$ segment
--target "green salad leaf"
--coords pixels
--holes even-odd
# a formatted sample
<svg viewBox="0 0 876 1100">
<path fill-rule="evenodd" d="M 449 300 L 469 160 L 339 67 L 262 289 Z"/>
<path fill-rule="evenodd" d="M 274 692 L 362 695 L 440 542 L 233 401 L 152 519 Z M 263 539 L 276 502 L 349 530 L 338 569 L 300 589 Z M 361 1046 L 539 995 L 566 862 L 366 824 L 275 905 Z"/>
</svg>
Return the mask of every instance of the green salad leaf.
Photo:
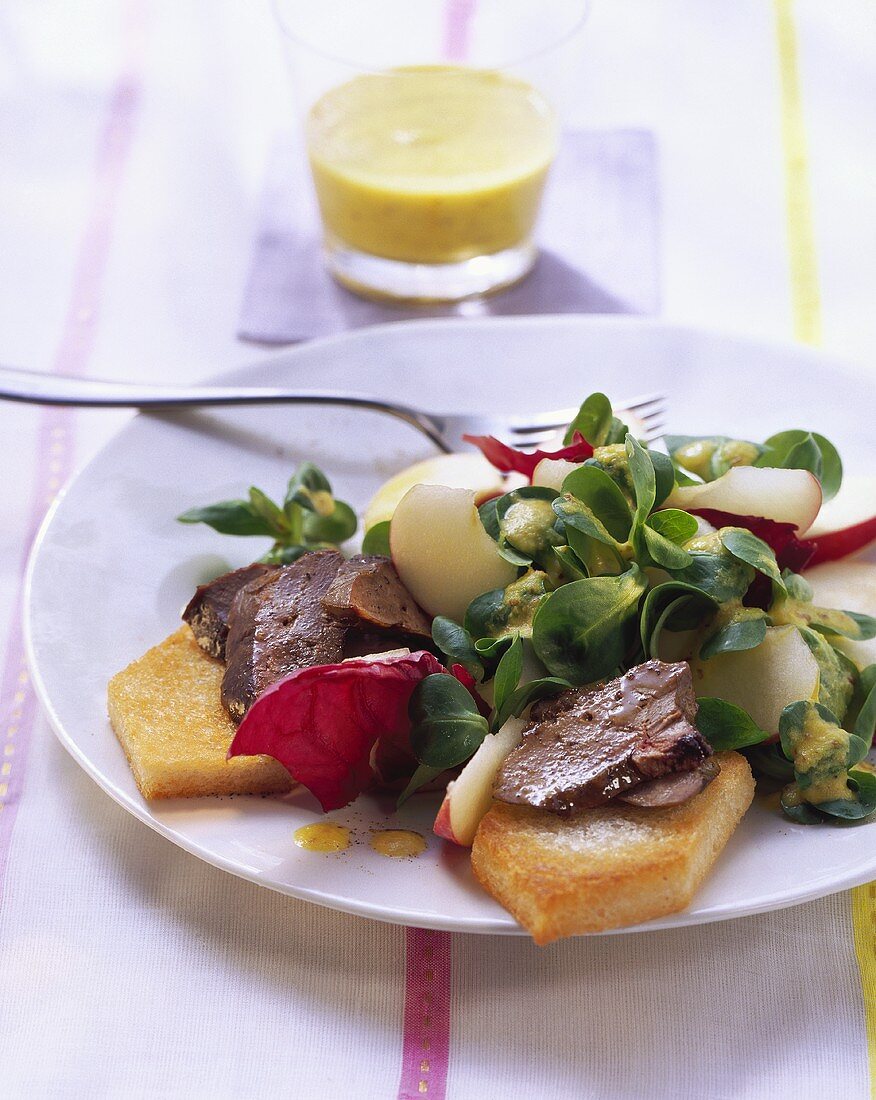
<svg viewBox="0 0 876 1100">
<path fill-rule="evenodd" d="M 759 774 L 781 782 L 787 782 L 793 779 L 794 773 L 793 764 L 784 753 L 780 744 L 776 743 L 756 745 L 745 753 L 754 771 Z"/>
<path fill-rule="evenodd" d="M 669 570 L 686 570 L 691 564 L 691 556 L 687 551 L 665 536 L 651 525 L 651 521 L 654 517 L 648 517 L 641 528 L 641 536 L 647 556 L 646 561 Z"/>
<path fill-rule="evenodd" d="M 569 545 L 553 548 L 553 555 L 564 581 L 578 580 L 587 578 L 590 574 L 586 565 Z"/>
<path fill-rule="evenodd" d="M 574 441 L 576 434 L 580 434 L 594 447 L 623 442 L 628 428 L 613 412 L 611 404 L 606 395 L 597 392 L 590 395 L 582 404 L 578 412 L 566 431 L 563 442 L 566 447 Z"/>
<path fill-rule="evenodd" d="M 468 671 L 477 682 L 484 678 L 485 669 L 480 655 L 476 649 L 474 640 L 468 630 L 446 616 L 436 616 L 432 623 L 432 639 L 440 651 L 449 659 L 450 663 L 458 663 Z"/>
<path fill-rule="evenodd" d="M 660 658 L 660 636 L 664 629 L 678 632 L 694 628 L 718 608 L 718 602 L 700 588 L 679 580 L 670 580 L 649 589 L 643 602 L 640 617 L 640 634 L 642 647 L 646 658 Z"/>
<path fill-rule="evenodd" d="M 673 490 L 676 484 L 676 470 L 669 456 L 659 451 L 648 449 L 647 453 L 651 460 L 655 473 L 655 508 L 660 508 L 663 503 Z"/>
<path fill-rule="evenodd" d="M 696 517 L 682 510 L 673 508 L 667 508 L 653 513 L 648 517 L 647 524 L 664 538 L 678 546 L 682 546 L 686 542 L 695 537 L 698 531 L 698 523 Z"/>
<path fill-rule="evenodd" d="M 754 464 L 758 466 L 803 469 L 811 471 L 821 482 L 824 499 L 829 500 L 835 496 L 842 483 L 843 469 L 841 459 L 834 445 L 825 437 L 817 433 L 796 429 L 775 434 L 765 441 L 763 452 Z"/>
<path fill-rule="evenodd" d="M 498 731 L 510 717 L 518 717 L 526 707 L 538 700 L 550 697 L 568 688 L 574 686 L 563 678 L 546 676 L 526 682 L 518 687 L 504 699 L 501 708 L 496 709 L 490 726 L 494 731 Z"/>
<path fill-rule="evenodd" d="M 396 809 L 400 809 L 403 804 L 416 792 L 438 777 L 445 769 L 441 767 L 436 767 L 420 764 L 415 770 L 409 782 L 399 796 L 396 803 Z"/>
<path fill-rule="evenodd" d="M 333 497 L 329 481 L 318 467 L 305 461 L 290 479 L 282 507 L 260 489 L 252 486 L 247 500 L 233 500 L 188 510 L 176 518 L 184 524 L 203 523 L 220 533 L 239 536 L 259 536 L 272 538 L 273 544 L 260 560 L 271 563 L 288 564 L 310 550 L 339 545 L 354 536 L 357 526 L 356 515 L 349 505 Z"/>
<path fill-rule="evenodd" d="M 677 580 L 681 580 L 711 597 L 716 603 L 724 603 L 742 598 L 747 591 L 754 576 L 754 571 L 746 564 L 737 560 L 730 554 L 722 551 L 719 542 L 719 552 L 711 552 L 689 551 L 690 561 L 682 570 L 668 569 L 670 576 Z"/>
<path fill-rule="evenodd" d="M 762 614 L 731 621 L 708 638 L 701 648 L 699 655 L 703 661 L 722 653 L 736 652 L 754 649 L 765 640 L 767 628 L 767 616 Z"/>
<path fill-rule="evenodd" d="M 258 559 L 260 563 L 275 565 L 288 565 L 293 563 L 305 554 L 311 552 L 315 547 L 300 544 L 286 545 L 275 543 L 267 552 Z"/>
<path fill-rule="evenodd" d="M 869 795 L 870 782 L 859 778 L 869 774 L 859 769 L 853 777 L 849 770 L 866 756 L 868 749 L 864 739 L 842 729 L 833 712 L 819 702 L 799 701 L 785 707 L 780 718 L 779 731 L 782 751 L 793 762 L 795 787 L 783 793 L 782 804 L 786 812 L 804 802 L 823 815 L 850 820 L 859 820 L 869 815 L 876 807 L 876 798 L 871 802 Z M 807 824 L 812 815 L 807 811 L 800 811 L 794 819 Z"/>
<path fill-rule="evenodd" d="M 818 664 L 819 672 L 818 701 L 832 712 L 839 721 L 843 721 L 854 696 L 855 683 L 858 678 L 857 668 L 845 654 L 833 647 L 825 637 L 819 633 L 805 628 L 798 628 L 800 633 Z"/>
<path fill-rule="evenodd" d="M 390 544 L 389 540 L 391 521 L 385 520 L 374 525 L 365 533 L 362 544 L 362 554 L 391 557 Z"/>
<path fill-rule="evenodd" d="M 308 510 L 330 516 L 333 508 L 333 500 L 331 486 L 325 474 L 311 462 L 304 462 L 294 473 L 288 483 L 284 501 L 284 507 L 294 503 Z"/>
<path fill-rule="evenodd" d="M 178 521 L 186 524 L 203 523 L 221 534 L 244 536 L 261 536 L 274 537 L 274 531 L 270 524 L 253 508 L 250 501 L 240 500 L 229 500 L 206 506 L 191 509 L 177 516 Z"/>
<path fill-rule="evenodd" d="M 775 553 L 769 545 L 745 528 L 722 528 L 720 535 L 721 541 L 726 550 L 738 560 L 747 564 L 757 571 L 767 576 L 780 591 L 785 592 L 785 582 L 776 560 Z"/>
<path fill-rule="evenodd" d="M 635 494 L 635 511 L 633 519 L 633 529 L 636 530 L 642 526 L 656 503 L 656 474 L 652 460 L 647 450 L 629 434 L 624 442 Z"/>
<path fill-rule="evenodd" d="M 447 769 L 462 763 L 470 758 L 482 742 L 488 731 L 488 723 L 480 713 L 469 691 L 452 674 L 436 673 L 426 677 L 416 685 L 409 701 L 408 713 L 411 721 L 410 742 L 412 751 L 419 762 L 432 768 Z"/>
<path fill-rule="evenodd" d="M 529 566 L 532 562 L 531 556 L 520 552 L 509 545 L 503 540 L 497 512 L 498 498 L 491 498 L 479 507 L 478 511 L 481 522 L 488 535 L 498 544 L 500 555 L 512 564 L 520 566 Z"/>
<path fill-rule="evenodd" d="M 562 543 L 563 539 L 556 529 L 556 517 L 550 503 L 559 495 L 555 490 L 542 486 L 524 486 L 505 494 L 495 501 L 495 518 L 499 532 L 498 542 L 504 558 L 517 564 L 527 564 L 540 559 L 549 549 Z"/>
<path fill-rule="evenodd" d="M 553 502 L 553 509 L 562 523 L 564 535 L 579 555 L 581 554 L 580 543 L 575 547 L 572 532 L 576 532 L 609 548 L 617 561 L 622 561 L 624 544 L 613 536 L 601 519 L 597 517 L 589 506 L 569 493 L 564 493 Z M 585 550 L 583 554 L 587 555 L 589 551 Z"/>
<path fill-rule="evenodd" d="M 325 515 L 315 511 L 305 511 L 303 522 L 304 541 L 308 543 L 326 543 L 338 546 L 352 537 L 357 530 L 357 516 L 349 505 L 340 501 L 335 501 L 332 511 Z"/>
<path fill-rule="evenodd" d="M 617 546 L 628 541 L 632 524 L 632 515 L 625 496 L 614 480 L 599 466 L 583 465 L 569 474 L 561 485 L 563 494 L 554 505 L 554 509 L 564 522 L 607 544 Z M 575 509 L 567 498 L 569 493 L 584 509 Z"/>
<path fill-rule="evenodd" d="M 517 688 L 523 669 L 523 643 L 518 634 L 501 657 L 494 675 L 494 708 L 501 713 L 506 702 Z"/>
<path fill-rule="evenodd" d="M 721 699 L 703 697 L 698 700 L 697 727 L 715 751 L 738 750 L 761 744 L 768 739 L 769 735 L 757 725 L 744 709 Z"/>
<path fill-rule="evenodd" d="M 580 433 L 587 442 L 594 446 L 604 443 L 610 429 L 613 417 L 613 409 L 610 401 L 604 393 L 595 392 L 586 398 L 566 431 L 563 441 L 564 446 L 568 446 L 574 441 L 576 434 Z"/>
<path fill-rule="evenodd" d="M 872 747 L 876 728 L 876 664 L 871 664 L 860 672 L 855 684 L 853 697 L 845 718 L 845 724 L 866 743 L 868 750 Z"/>
<path fill-rule="evenodd" d="M 616 576 L 593 577 L 568 583 L 549 594 L 534 615 L 532 640 L 535 652 L 550 673 L 574 684 L 587 684 L 611 673 L 621 666 L 633 645 L 637 632 L 639 602 L 647 587 L 647 580 L 641 569 L 633 563 L 626 572 Z"/>
</svg>

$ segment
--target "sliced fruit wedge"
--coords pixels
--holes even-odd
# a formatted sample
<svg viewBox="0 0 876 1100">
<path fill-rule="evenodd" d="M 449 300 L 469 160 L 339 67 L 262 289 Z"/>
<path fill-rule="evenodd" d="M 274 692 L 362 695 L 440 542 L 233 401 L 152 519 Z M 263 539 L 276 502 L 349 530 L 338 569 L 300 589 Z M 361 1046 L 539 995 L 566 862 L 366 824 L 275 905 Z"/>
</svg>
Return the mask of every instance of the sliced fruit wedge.
<svg viewBox="0 0 876 1100">
<path fill-rule="evenodd" d="M 435 834 L 464 847 L 472 846 L 478 826 L 492 804 L 492 789 L 497 773 L 506 758 L 519 742 L 526 724 L 523 719 L 513 718 L 507 720 L 498 732 L 487 736 L 460 774 L 457 779 L 449 783 L 433 827 Z"/>
<path fill-rule="evenodd" d="M 819 666 L 796 626 L 769 627 L 764 640 L 756 649 L 721 654 L 704 661 L 697 659 L 690 664 L 697 697 L 713 697 L 725 700 L 744 709 L 761 729 L 777 737 L 780 717 L 785 706 L 792 702 L 816 699 L 819 686 Z"/>
<path fill-rule="evenodd" d="M 469 489 L 432 485 L 415 485 L 400 501 L 393 517 L 390 533 L 391 558 L 402 581 L 418 604 L 430 615 L 445 615 L 461 623 L 469 603 L 480 594 L 509 584 L 517 577 L 517 567 L 501 557 L 497 543 L 488 535 L 481 522 L 475 503 L 475 492 Z"/>
<path fill-rule="evenodd" d="M 714 481 L 690 486 L 677 486 L 666 501 L 666 506 L 689 510 L 709 509 L 744 516 L 757 516 L 794 525 L 800 535 L 808 530 L 818 514 L 822 501 L 821 487 L 814 475 L 805 470 L 762 468 L 740 466 L 732 468 Z"/>
<path fill-rule="evenodd" d="M 438 455 L 405 468 L 384 483 L 377 491 L 364 512 L 362 528 L 366 531 L 377 524 L 391 519 L 399 502 L 414 485 L 423 484 L 472 489 L 478 504 L 513 487 L 506 486 L 502 476 L 484 456 L 475 452 Z M 518 483 L 525 484 L 525 479 L 521 477 Z"/>
<path fill-rule="evenodd" d="M 857 561 L 833 562 L 817 566 L 807 571 L 805 575 L 813 590 L 813 602 L 819 606 L 835 608 L 876 616 L 876 563 Z M 876 638 L 865 641 L 853 641 L 843 638 L 832 638 L 831 643 L 844 650 L 861 668 L 876 662 Z"/>
</svg>

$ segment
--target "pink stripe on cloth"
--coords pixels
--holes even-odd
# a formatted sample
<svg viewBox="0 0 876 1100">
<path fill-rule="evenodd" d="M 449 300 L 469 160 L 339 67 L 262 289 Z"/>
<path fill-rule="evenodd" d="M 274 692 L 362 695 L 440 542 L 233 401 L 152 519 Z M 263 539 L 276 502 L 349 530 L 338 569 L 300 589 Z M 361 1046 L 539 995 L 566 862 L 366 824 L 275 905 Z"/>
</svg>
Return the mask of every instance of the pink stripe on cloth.
<svg viewBox="0 0 876 1100">
<path fill-rule="evenodd" d="M 447 61 L 462 62 L 467 58 L 469 47 L 469 35 L 470 23 L 475 7 L 475 0 L 447 0 L 445 11 L 444 38 L 444 55 Z"/>
<path fill-rule="evenodd" d="M 143 0 L 131 0 L 124 12 L 123 68 L 110 96 L 107 118 L 96 148 L 93 191 L 89 215 L 78 249 L 69 304 L 52 368 L 53 373 L 81 374 L 94 347 L 100 295 L 106 271 L 114 215 L 132 139 L 140 94 L 140 75 L 145 29 Z M 0 883 L 2 889 L 11 846 L 13 828 L 24 785 L 29 746 L 38 710 L 26 663 L 23 640 L 23 578 L 30 549 L 46 511 L 72 471 L 74 456 L 74 419 L 70 410 L 58 408 L 41 409 L 37 437 L 37 452 L 28 526 L 24 535 L 19 582 L 3 668 L 0 719 Z"/>
<path fill-rule="evenodd" d="M 406 980 L 404 1014 L 404 1037 L 401 1075 L 397 1100 L 421 1100 L 424 1096 L 434 1100 L 444 1100 L 449 1059 L 452 939 L 449 933 L 409 927 L 406 931 Z"/>
</svg>

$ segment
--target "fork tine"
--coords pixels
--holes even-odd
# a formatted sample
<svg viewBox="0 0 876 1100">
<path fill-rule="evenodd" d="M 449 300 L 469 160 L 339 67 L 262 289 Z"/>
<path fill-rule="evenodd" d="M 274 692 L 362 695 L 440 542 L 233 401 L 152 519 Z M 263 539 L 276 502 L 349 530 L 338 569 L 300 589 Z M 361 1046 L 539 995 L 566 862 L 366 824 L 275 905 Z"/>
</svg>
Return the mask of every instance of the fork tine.
<svg viewBox="0 0 876 1100">
<path fill-rule="evenodd" d="M 522 439 L 515 436 L 510 442 L 514 447 L 524 449 L 528 447 L 536 447 L 548 440 L 557 438 L 557 429 L 545 429 L 543 430 L 533 430 L 529 433 L 525 433 L 525 438 Z M 556 446 L 561 447 L 561 441 L 557 441 Z M 565 425 L 559 425 L 560 429 Z"/>
<path fill-rule="evenodd" d="M 578 411 L 577 409 L 566 409 L 562 410 L 555 410 L 542 414 L 532 414 L 525 420 L 509 421 L 509 430 L 514 434 L 527 434 L 531 432 L 554 432 L 567 426 Z"/>
<path fill-rule="evenodd" d="M 662 421 L 658 421 L 653 425 L 648 427 L 646 437 L 646 441 L 650 443 L 663 437 L 665 425 Z"/>
<path fill-rule="evenodd" d="M 508 430 L 515 435 L 528 434 L 532 432 L 547 432 L 556 431 L 567 426 L 577 413 L 578 408 L 568 408 L 548 411 L 542 414 L 532 414 L 525 419 L 521 418 L 510 420 Z M 616 402 L 614 409 L 635 413 L 639 419 L 645 421 L 650 417 L 663 414 L 665 410 L 665 397 L 661 394 L 655 393 L 640 396 L 626 402 Z"/>
</svg>

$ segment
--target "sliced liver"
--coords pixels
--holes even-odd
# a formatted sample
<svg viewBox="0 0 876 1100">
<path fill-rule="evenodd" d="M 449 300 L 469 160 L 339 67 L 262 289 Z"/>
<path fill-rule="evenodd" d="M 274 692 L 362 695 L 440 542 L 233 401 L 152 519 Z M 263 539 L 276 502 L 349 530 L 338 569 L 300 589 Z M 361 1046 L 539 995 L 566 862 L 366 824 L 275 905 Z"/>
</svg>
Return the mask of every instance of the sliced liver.
<svg viewBox="0 0 876 1100">
<path fill-rule="evenodd" d="M 518 747 L 507 757 L 494 786 L 494 796 L 501 801 L 524 804 L 563 814 L 604 804 L 620 794 L 663 776 L 696 770 L 711 754 L 711 748 L 693 724 L 697 709 L 689 667 L 684 661 L 671 664 L 652 660 L 599 687 L 571 689 L 533 707 L 531 724 Z"/>
<path fill-rule="evenodd" d="M 231 716 L 239 722 L 257 696 L 271 684 L 298 669 L 312 665 L 336 663 L 343 659 L 347 625 L 323 609 L 322 600 L 344 560 L 336 550 L 326 550 L 306 554 L 296 562 L 246 584 L 236 596 L 228 617 L 228 635 L 226 645 L 226 669 L 222 686 L 222 701 Z"/>
<path fill-rule="evenodd" d="M 232 603 L 238 592 L 248 583 L 278 571 L 278 566 L 256 563 L 222 575 L 206 584 L 199 586 L 182 615 L 183 620 L 189 624 L 199 645 L 213 657 L 224 659 L 228 628 L 228 617 Z"/>
<path fill-rule="evenodd" d="M 692 771 L 671 774 L 639 784 L 623 794 L 618 796 L 618 800 L 637 806 L 652 808 L 678 805 L 701 792 L 720 773 L 720 766 L 714 759 L 709 759 Z"/>
<path fill-rule="evenodd" d="M 323 606 L 332 615 L 367 629 L 367 624 L 403 635 L 431 637 L 431 621 L 418 606 L 402 583 L 390 559 L 385 557 L 358 555 L 343 563 L 323 599 Z"/>
</svg>

